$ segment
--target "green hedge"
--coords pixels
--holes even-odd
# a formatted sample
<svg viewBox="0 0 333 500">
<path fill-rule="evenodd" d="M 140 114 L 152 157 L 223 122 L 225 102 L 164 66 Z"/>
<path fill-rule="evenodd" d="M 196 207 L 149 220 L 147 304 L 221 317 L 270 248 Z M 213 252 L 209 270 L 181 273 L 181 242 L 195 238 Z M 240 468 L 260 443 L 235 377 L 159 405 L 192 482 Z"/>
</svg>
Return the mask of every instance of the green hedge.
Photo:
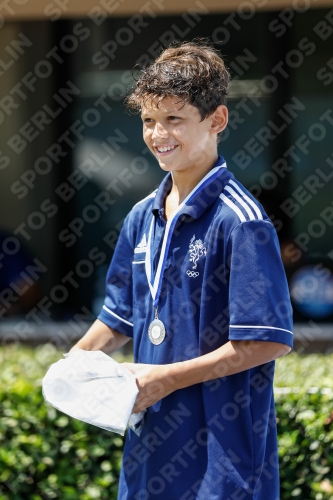
<svg viewBox="0 0 333 500">
<path fill-rule="evenodd" d="M 0 500 L 40 500 L 51 499 L 72 500 L 111 499 L 116 498 L 117 484 L 122 454 L 123 438 L 119 435 L 102 430 L 66 416 L 44 402 L 41 390 L 41 380 L 50 364 L 62 358 L 62 353 L 49 344 L 33 350 L 19 347 L 8 348 L 0 350 L 1 372 L 0 401 L 1 407 L 0 434 Z"/>
<path fill-rule="evenodd" d="M 62 353 L 49 344 L 33 349 L 16 346 L 0 349 L 1 374 L 0 395 L 1 412 L 0 427 L 0 500 L 44 500 L 51 499 L 72 500 L 115 499 L 121 460 L 123 441 L 121 436 L 101 430 L 65 416 L 44 402 L 41 392 L 41 380 L 49 365 L 62 357 Z M 281 500 L 333 500 L 333 401 L 333 393 L 322 388 L 333 388 L 333 382 L 330 376 L 333 356 L 314 355 L 303 357 L 292 354 L 277 361 L 276 382 L 277 392 L 276 397 L 279 439 L 279 448 L 281 479 Z M 292 391 L 286 394 L 280 387 L 291 387 Z"/>
</svg>

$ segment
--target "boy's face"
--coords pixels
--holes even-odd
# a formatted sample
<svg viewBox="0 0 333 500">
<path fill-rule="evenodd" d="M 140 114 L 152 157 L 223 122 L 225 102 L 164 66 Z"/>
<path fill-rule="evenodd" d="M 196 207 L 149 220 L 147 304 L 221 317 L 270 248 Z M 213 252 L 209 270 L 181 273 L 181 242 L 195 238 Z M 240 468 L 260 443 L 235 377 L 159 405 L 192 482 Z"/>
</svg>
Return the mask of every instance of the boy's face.
<svg viewBox="0 0 333 500">
<path fill-rule="evenodd" d="M 211 166 L 212 157 L 216 157 L 217 152 L 216 131 L 216 120 L 215 113 L 202 121 L 198 108 L 189 104 L 177 103 L 177 98 L 165 97 L 159 104 L 158 109 L 152 102 L 142 108 L 141 116 L 143 121 L 143 137 L 145 142 L 158 161 L 162 169 L 168 171 L 184 171 L 191 168 L 197 168 Z M 227 112 L 225 106 L 219 106 L 221 112 L 226 114 L 223 119 L 227 120 Z"/>
</svg>

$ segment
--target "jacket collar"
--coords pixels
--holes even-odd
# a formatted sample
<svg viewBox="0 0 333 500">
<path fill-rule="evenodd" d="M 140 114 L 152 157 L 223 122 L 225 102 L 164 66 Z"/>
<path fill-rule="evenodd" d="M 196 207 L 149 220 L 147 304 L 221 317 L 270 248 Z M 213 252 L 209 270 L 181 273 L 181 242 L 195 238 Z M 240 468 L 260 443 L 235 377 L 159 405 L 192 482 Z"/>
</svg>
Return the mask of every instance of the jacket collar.
<svg viewBox="0 0 333 500">
<path fill-rule="evenodd" d="M 212 168 L 202 180 L 193 190 L 188 200 L 185 204 L 180 213 L 182 214 L 188 215 L 195 219 L 199 218 L 218 198 L 231 176 L 226 167 L 226 162 L 222 156 L 218 156 L 218 159 Z M 172 178 L 171 173 L 168 173 L 162 181 L 155 196 L 152 208 L 152 213 L 156 216 L 163 216 L 164 212 L 164 205 L 165 199 L 171 190 L 172 186 Z"/>
</svg>

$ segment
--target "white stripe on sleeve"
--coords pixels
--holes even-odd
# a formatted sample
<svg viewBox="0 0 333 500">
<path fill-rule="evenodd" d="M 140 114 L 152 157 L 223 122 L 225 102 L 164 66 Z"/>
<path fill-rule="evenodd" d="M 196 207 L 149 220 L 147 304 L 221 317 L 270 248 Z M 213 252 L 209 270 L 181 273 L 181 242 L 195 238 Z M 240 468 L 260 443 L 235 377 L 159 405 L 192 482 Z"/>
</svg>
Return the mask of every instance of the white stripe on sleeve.
<svg viewBox="0 0 333 500">
<path fill-rule="evenodd" d="M 229 325 L 230 328 L 238 328 L 257 329 L 270 329 L 284 331 L 289 333 L 293 335 L 293 332 L 285 329 L 276 327 L 268 326 L 265 325 L 263 326 L 242 325 Z"/>
<path fill-rule="evenodd" d="M 227 185 L 225 188 L 225 190 L 229 192 L 243 207 L 246 211 L 251 221 L 252 220 L 256 220 L 256 216 L 254 215 L 252 211 L 248 205 L 232 188 Z"/>
<path fill-rule="evenodd" d="M 104 305 L 103 306 L 103 310 L 104 308 L 107 312 L 128 325 L 133 327 L 134 325 L 128 321 L 122 318 L 116 314 Z"/>
<path fill-rule="evenodd" d="M 232 180 L 229 181 L 229 182 L 243 197 L 251 206 L 254 210 L 258 217 L 258 219 L 263 220 L 263 217 L 261 212 L 257 205 L 253 202 L 250 197 L 248 197 L 244 191 Z"/>
<path fill-rule="evenodd" d="M 241 222 L 246 222 L 246 218 L 245 217 L 241 211 L 225 194 L 221 193 L 219 197 L 237 214 Z"/>
</svg>

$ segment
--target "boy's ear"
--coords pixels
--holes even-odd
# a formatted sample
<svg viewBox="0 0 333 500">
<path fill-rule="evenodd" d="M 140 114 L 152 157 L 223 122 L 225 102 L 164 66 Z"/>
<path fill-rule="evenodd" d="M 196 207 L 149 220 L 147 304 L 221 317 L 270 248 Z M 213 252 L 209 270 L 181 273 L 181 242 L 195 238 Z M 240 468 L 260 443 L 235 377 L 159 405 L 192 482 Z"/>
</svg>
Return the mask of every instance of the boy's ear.
<svg viewBox="0 0 333 500">
<path fill-rule="evenodd" d="M 211 131 L 214 133 L 219 133 L 223 131 L 226 127 L 228 122 L 228 110 L 226 106 L 224 105 L 219 105 L 211 116 Z"/>
</svg>

